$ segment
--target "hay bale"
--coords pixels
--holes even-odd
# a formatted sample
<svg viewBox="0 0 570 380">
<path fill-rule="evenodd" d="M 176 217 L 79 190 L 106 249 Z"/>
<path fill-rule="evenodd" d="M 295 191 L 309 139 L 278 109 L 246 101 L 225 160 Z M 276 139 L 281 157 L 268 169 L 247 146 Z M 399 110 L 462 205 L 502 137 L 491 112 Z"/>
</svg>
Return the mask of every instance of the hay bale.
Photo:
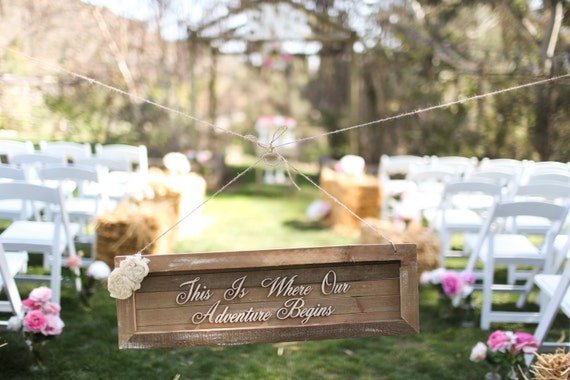
<svg viewBox="0 0 570 380">
<path fill-rule="evenodd" d="M 391 242 L 396 243 L 415 243 L 417 251 L 418 277 L 425 271 L 430 271 L 438 268 L 441 262 L 440 251 L 440 245 L 438 236 L 420 226 L 422 225 L 412 223 L 403 229 L 388 221 L 370 218 L 366 218 L 364 223 L 361 224 L 359 244 L 387 244 Z"/>
<path fill-rule="evenodd" d="M 95 259 L 102 260 L 114 268 L 114 256 L 135 254 L 152 242 L 150 246 L 143 252 L 144 254 L 167 253 L 172 253 L 174 249 L 174 240 L 171 234 L 158 237 L 170 227 L 168 221 L 173 218 L 164 215 L 163 209 L 150 205 L 139 206 L 128 203 L 121 205 L 111 212 L 101 215 L 97 220 L 96 230 Z"/>
<path fill-rule="evenodd" d="M 345 208 L 349 209 L 360 218 L 373 217 L 378 217 L 380 212 L 381 198 L 380 184 L 376 177 L 368 175 L 361 175 L 357 176 L 344 173 L 338 173 L 329 168 L 325 167 L 321 170 L 320 181 L 320 185 L 324 190 L 343 204 L 346 208 L 334 201 L 326 194 L 322 195 L 324 200 L 331 203 L 331 211 L 325 219 L 324 223 L 330 226 L 340 226 L 358 229 L 361 221 Z"/>
</svg>

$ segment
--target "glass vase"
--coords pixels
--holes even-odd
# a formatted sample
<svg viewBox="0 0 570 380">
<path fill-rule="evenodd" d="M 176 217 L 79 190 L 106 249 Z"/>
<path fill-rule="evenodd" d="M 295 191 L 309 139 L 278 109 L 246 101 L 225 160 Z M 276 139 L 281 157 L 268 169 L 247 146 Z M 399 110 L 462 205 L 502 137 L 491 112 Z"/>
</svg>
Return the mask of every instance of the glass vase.
<svg viewBox="0 0 570 380">
<path fill-rule="evenodd" d="M 501 376 L 499 372 L 498 368 L 493 368 L 493 370 L 485 374 L 485 380 L 502 380 Z"/>
<path fill-rule="evenodd" d="M 30 355 L 30 363 L 29 370 L 32 372 L 41 372 L 46 370 L 44 358 L 44 348 L 46 344 L 46 340 L 43 339 L 35 334 L 26 334 L 25 340 L 26 346 Z"/>
<path fill-rule="evenodd" d="M 475 308 L 471 302 L 471 298 L 469 295 L 460 306 L 461 310 L 461 326 L 470 328 L 471 327 L 475 327 L 476 321 Z"/>
</svg>

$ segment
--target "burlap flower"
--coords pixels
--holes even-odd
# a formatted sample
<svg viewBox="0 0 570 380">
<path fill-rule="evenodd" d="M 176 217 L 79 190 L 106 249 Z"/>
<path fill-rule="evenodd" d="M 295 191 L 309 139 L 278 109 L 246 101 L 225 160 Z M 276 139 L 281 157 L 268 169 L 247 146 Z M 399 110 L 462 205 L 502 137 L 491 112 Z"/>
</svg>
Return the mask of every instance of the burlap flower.
<svg viewBox="0 0 570 380">
<path fill-rule="evenodd" d="M 134 291 L 138 290 L 141 286 L 141 283 L 144 278 L 149 272 L 148 259 L 142 257 L 140 253 L 129 257 L 122 261 L 119 266 L 112 271 L 108 278 L 108 289 L 111 297 L 119 299 L 126 299 L 130 297 Z"/>
</svg>

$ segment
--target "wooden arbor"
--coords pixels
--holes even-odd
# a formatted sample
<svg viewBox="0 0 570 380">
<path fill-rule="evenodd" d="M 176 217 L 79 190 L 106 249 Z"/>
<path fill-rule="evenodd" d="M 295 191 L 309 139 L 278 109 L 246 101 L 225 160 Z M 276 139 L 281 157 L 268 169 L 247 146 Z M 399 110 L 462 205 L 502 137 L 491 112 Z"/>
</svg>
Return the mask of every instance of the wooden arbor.
<svg viewBox="0 0 570 380">
<path fill-rule="evenodd" d="M 228 8 L 226 15 L 207 21 L 193 29 L 188 28 L 188 45 L 192 57 L 196 57 L 196 52 L 199 45 L 209 45 L 212 59 L 209 88 L 209 119 L 215 121 L 217 114 L 216 78 L 216 55 L 221 54 L 247 54 L 253 51 L 259 52 L 263 46 L 271 43 L 294 44 L 299 48 L 293 55 L 300 56 L 321 55 L 325 47 L 333 47 L 350 55 L 349 96 L 349 118 L 351 126 L 357 124 L 359 96 L 358 84 L 359 72 L 353 47 L 358 35 L 327 14 L 327 7 L 317 5 L 310 9 L 302 3 L 286 0 L 263 1 L 259 0 L 242 0 L 238 7 Z M 351 151 L 358 152 L 357 130 L 353 129 L 350 136 Z M 195 111 L 195 99 L 192 99 L 192 111 Z"/>
</svg>

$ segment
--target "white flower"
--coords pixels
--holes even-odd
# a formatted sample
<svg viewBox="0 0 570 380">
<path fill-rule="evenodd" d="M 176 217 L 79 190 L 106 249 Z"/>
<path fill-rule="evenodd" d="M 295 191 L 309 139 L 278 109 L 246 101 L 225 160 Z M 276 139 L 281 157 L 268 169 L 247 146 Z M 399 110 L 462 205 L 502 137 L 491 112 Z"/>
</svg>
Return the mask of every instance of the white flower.
<svg viewBox="0 0 570 380">
<path fill-rule="evenodd" d="M 111 297 L 119 299 L 126 299 L 130 297 L 138 284 L 134 282 L 125 275 L 124 271 L 119 268 L 117 268 L 109 275 L 108 280 L 108 289 Z"/>
<path fill-rule="evenodd" d="M 484 343 L 480 342 L 478 342 L 473 348 L 470 355 L 470 360 L 476 362 L 480 362 L 486 359 L 487 351 L 487 347 Z"/>
<path fill-rule="evenodd" d="M 119 299 L 126 299 L 130 297 L 134 291 L 138 290 L 141 286 L 141 283 L 144 278 L 149 272 L 148 259 L 142 257 L 140 253 L 128 257 L 120 263 L 119 267 L 114 269 L 110 274 L 108 278 L 108 288 L 111 297 Z"/>
<path fill-rule="evenodd" d="M 95 261 L 91 263 L 87 269 L 86 274 L 87 275 L 95 279 L 96 280 L 101 280 L 106 279 L 109 275 L 111 271 L 110 268 L 105 262 L 101 261 Z"/>
<path fill-rule="evenodd" d="M 121 262 L 119 268 L 124 271 L 125 275 L 129 277 L 133 282 L 140 283 L 149 272 L 148 259 L 144 258 L 140 254 L 136 254 L 128 257 Z"/>
<path fill-rule="evenodd" d="M 7 330 L 12 331 L 19 331 L 22 327 L 22 320 L 17 316 L 13 316 L 11 317 L 10 317 L 7 323 Z"/>
</svg>

